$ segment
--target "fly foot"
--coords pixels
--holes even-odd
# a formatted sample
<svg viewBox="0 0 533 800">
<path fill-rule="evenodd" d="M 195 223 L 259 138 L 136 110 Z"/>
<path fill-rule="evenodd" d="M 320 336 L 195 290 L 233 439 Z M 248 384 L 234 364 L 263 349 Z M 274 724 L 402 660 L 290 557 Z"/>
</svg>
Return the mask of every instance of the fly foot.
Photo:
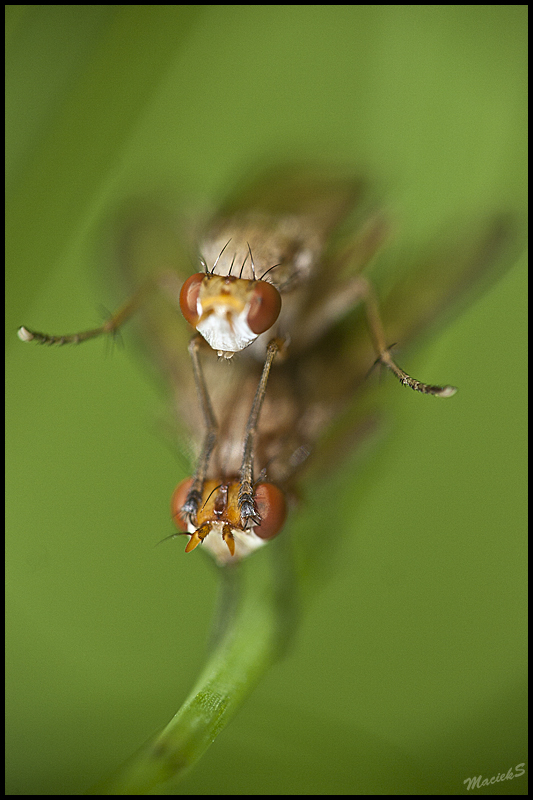
<svg viewBox="0 0 533 800">
<path fill-rule="evenodd" d="M 251 527 L 255 525 L 260 525 L 262 519 L 258 511 L 254 500 L 253 489 L 252 485 L 247 481 L 243 481 L 240 486 L 238 500 L 241 522 L 244 528 Z"/>
</svg>

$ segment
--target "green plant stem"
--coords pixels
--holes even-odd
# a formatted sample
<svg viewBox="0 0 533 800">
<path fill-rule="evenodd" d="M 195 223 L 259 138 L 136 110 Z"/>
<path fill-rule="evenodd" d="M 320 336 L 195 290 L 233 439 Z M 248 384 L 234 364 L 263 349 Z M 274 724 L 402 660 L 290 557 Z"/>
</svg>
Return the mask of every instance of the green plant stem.
<svg viewBox="0 0 533 800">
<path fill-rule="evenodd" d="M 274 580 L 267 570 L 250 569 L 247 563 L 233 568 L 221 570 L 222 589 L 218 606 L 227 613 L 218 614 L 215 636 L 215 643 L 204 669 L 183 705 L 166 727 L 152 738 L 112 776 L 91 789 L 87 794 L 143 794 L 169 780 L 176 782 L 199 759 L 236 712 L 241 704 L 254 688 L 262 675 L 278 657 L 288 630 L 287 621 L 293 622 L 286 600 L 295 592 L 288 592 L 287 578 L 292 580 L 288 570 L 278 569 Z"/>
</svg>

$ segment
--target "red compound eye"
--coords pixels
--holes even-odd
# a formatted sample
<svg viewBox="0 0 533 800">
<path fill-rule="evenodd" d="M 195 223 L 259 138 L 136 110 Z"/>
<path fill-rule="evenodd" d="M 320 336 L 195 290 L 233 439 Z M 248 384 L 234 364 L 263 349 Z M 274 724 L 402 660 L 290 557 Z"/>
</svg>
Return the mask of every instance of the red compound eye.
<svg viewBox="0 0 533 800">
<path fill-rule="evenodd" d="M 190 477 L 181 482 L 174 491 L 171 498 L 171 504 L 170 504 L 172 519 L 177 528 L 185 532 L 188 532 L 187 522 L 181 515 L 181 509 L 187 497 L 188 492 L 194 479 Z"/>
<path fill-rule="evenodd" d="M 197 302 L 201 284 L 205 277 L 205 273 L 195 273 L 186 280 L 181 289 L 179 301 L 181 310 L 186 320 L 195 328 L 199 318 L 197 310 Z"/>
<path fill-rule="evenodd" d="M 254 288 L 247 319 L 248 324 L 253 333 L 258 335 L 266 331 L 274 324 L 277 319 L 281 309 L 281 296 L 277 289 L 271 284 L 265 281 L 258 281 Z"/>
<path fill-rule="evenodd" d="M 256 505 L 263 522 L 258 526 L 254 526 L 254 531 L 257 536 L 266 540 L 274 538 L 281 530 L 285 522 L 287 514 L 287 509 L 285 495 L 279 488 L 272 484 L 265 483 L 257 485 L 254 495 Z"/>
</svg>

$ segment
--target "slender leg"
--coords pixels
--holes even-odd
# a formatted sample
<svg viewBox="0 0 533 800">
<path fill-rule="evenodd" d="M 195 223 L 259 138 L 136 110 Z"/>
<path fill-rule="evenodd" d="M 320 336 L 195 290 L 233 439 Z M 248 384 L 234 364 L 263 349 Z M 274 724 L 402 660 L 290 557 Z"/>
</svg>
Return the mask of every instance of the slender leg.
<svg viewBox="0 0 533 800">
<path fill-rule="evenodd" d="M 127 301 L 100 327 L 74 334 L 57 336 L 32 331 L 23 326 L 18 330 L 18 337 L 25 342 L 35 341 L 40 344 L 52 345 L 79 344 L 85 341 L 107 334 L 113 335 L 133 314 L 144 301 L 148 293 L 153 286 L 153 281 L 146 281 L 135 293 L 131 298 Z"/>
<path fill-rule="evenodd" d="M 197 392 L 205 422 L 206 430 L 202 449 L 190 489 L 182 509 L 183 515 L 189 518 L 194 525 L 196 515 L 202 496 L 202 491 L 211 454 L 216 442 L 218 426 L 212 407 L 206 385 L 205 380 L 198 353 L 203 338 L 197 333 L 190 341 L 189 348 Z"/>
<path fill-rule="evenodd" d="M 241 483 L 238 496 L 241 519 L 243 526 L 251 523 L 260 524 L 261 518 L 256 509 L 253 496 L 253 458 L 255 438 L 259 416 L 264 399 L 269 374 L 274 358 L 283 346 L 283 339 L 273 339 L 269 344 L 261 378 L 256 392 L 246 427 L 242 462 L 240 472 Z"/>
<path fill-rule="evenodd" d="M 416 391 L 440 397 L 450 397 L 456 393 L 457 389 L 451 386 L 428 385 L 411 377 L 395 363 L 390 354 L 390 348 L 387 347 L 377 299 L 372 286 L 366 278 L 359 276 L 358 281 L 360 285 L 362 299 L 365 305 L 366 315 L 371 338 L 377 355 L 377 360 L 389 369 L 401 383 Z"/>
</svg>

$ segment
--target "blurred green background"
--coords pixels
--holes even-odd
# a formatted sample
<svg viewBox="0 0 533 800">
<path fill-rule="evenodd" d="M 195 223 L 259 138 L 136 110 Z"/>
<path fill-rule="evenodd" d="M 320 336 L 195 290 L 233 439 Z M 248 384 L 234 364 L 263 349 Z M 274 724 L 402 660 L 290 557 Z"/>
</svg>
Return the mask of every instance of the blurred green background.
<svg viewBox="0 0 533 800">
<path fill-rule="evenodd" d="M 500 209 L 524 212 L 526 192 L 526 6 L 20 6 L 7 6 L 7 356 L 7 794 L 79 794 L 125 759 L 178 709 L 202 664 L 216 590 L 216 575 L 206 557 L 185 557 L 180 541 L 153 548 L 170 531 L 168 500 L 184 469 L 157 429 L 161 400 L 136 364 L 131 347 L 109 353 L 102 341 L 57 351 L 22 345 L 14 334 L 20 324 L 62 334 L 99 322 L 99 303 L 112 308 L 117 300 L 96 258 L 99 229 L 120 201 L 150 188 L 171 187 L 183 197 L 216 199 L 258 159 L 302 157 L 343 163 L 375 173 L 398 222 L 398 240 L 404 247 L 424 241 L 446 221 Z M 295 537 L 305 537 L 326 500 L 334 503 L 343 528 L 323 533 L 343 537 L 338 559 L 307 611 L 292 650 L 265 678 L 247 704 L 177 791 L 184 794 L 463 794 L 467 777 L 498 775 L 525 761 L 526 263 L 522 256 L 501 281 L 443 334 L 401 363 L 419 378 L 456 384 L 461 391 L 448 403 L 402 391 L 391 378 L 382 384 L 392 435 L 363 465 L 350 461 L 330 493 L 309 497 L 291 526 Z M 488 794 L 526 794 L 526 775 L 485 788 Z"/>
</svg>

